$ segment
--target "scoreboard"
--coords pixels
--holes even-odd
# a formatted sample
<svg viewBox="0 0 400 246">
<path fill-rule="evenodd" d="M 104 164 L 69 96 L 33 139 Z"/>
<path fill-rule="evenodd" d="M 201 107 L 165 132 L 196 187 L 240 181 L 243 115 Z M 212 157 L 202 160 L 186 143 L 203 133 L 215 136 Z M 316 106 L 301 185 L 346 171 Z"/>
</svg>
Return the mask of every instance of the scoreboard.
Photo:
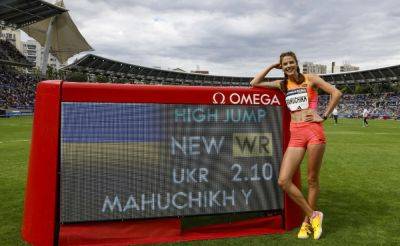
<svg viewBox="0 0 400 246">
<path fill-rule="evenodd" d="M 280 163 L 282 158 L 282 136 L 281 107 L 274 107 L 239 105 L 212 105 L 88 103 L 66 103 L 61 104 L 61 222 L 70 222 L 194 215 L 283 209 L 283 194 L 277 184 Z"/>
<path fill-rule="evenodd" d="M 24 213 L 23 236 L 28 242 L 41 245 L 45 241 L 70 243 L 73 237 L 81 243 L 92 243 L 88 238 L 93 237 L 94 242 L 103 242 L 98 238 L 105 226 L 110 231 L 114 228 L 137 228 L 125 235 L 113 234 L 111 243 L 121 242 L 114 238 L 122 237 L 130 244 L 147 242 L 136 239 L 145 237 L 148 230 L 138 236 L 133 235 L 140 228 L 164 228 L 160 231 L 170 231 L 175 226 L 177 235 L 166 237 L 154 242 L 179 241 L 200 238 L 213 238 L 212 234 L 186 237 L 178 223 L 181 217 L 263 211 L 281 211 L 279 216 L 274 217 L 274 227 L 289 229 L 301 222 L 301 212 L 287 197 L 278 186 L 279 168 L 288 139 L 288 112 L 280 91 L 237 87 L 233 88 L 221 87 L 165 86 L 100 84 L 47 81 L 39 84 L 36 99 L 34 124 Z M 251 228 L 228 235 L 245 235 L 256 232 L 255 228 Z M 164 223 L 166 219 L 174 224 Z M 265 233 L 264 225 L 260 232 Z M 259 226 L 259 220 L 254 226 Z"/>
</svg>

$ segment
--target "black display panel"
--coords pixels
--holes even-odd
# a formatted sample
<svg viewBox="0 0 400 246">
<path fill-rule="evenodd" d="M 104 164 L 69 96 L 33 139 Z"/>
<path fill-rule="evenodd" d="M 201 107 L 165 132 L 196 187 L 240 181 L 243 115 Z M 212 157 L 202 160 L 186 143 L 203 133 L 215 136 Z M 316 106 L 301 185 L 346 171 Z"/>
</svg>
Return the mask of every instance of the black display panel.
<svg viewBox="0 0 400 246">
<path fill-rule="evenodd" d="M 166 104 L 114 103 L 63 103 L 62 105 L 61 128 L 60 188 L 60 219 L 62 223 L 163 217 L 212 214 L 253 211 L 274 210 L 283 208 L 283 193 L 277 184 L 279 169 L 282 158 L 282 107 L 241 105 L 188 105 Z"/>
</svg>

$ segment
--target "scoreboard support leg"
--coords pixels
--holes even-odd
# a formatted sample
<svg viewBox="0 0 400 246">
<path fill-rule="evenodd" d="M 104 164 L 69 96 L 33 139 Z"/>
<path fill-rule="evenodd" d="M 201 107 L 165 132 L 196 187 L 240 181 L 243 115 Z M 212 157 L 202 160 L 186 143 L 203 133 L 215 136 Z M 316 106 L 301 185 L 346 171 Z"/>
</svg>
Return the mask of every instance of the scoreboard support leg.
<svg viewBox="0 0 400 246">
<path fill-rule="evenodd" d="M 29 163 L 28 176 L 25 195 L 25 207 L 23 219 L 22 236 L 26 241 L 34 245 L 52 245 L 57 242 L 58 214 L 57 200 L 58 198 L 58 173 L 60 114 L 61 90 L 61 81 L 45 81 L 38 85 L 35 101 L 35 109 Z"/>
</svg>

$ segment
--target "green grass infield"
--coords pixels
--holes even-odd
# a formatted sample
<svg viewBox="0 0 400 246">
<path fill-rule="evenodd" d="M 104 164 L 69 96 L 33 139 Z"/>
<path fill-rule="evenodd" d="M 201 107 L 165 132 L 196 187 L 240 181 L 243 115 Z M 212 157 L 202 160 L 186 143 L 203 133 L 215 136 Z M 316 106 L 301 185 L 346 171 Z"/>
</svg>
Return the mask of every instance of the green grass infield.
<svg viewBox="0 0 400 246">
<path fill-rule="evenodd" d="M 320 177 L 321 192 L 318 206 L 324 213 L 324 233 L 320 240 L 316 241 L 312 239 L 302 240 L 296 238 L 297 229 L 281 235 L 271 235 L 191 242 L 170 245 L 289 245 L 307 245 L 311 244 L 326 245 L 400 245 L 400 191 L 398 187 L 400 178 L 400 121 L 388 120 L 369 120 L 369 127 L 362 127 L 362 120 L 352 119 L 339 119 L 339 124 L 335 126 L 330 118 L 324 125 L 328 142 Z M 0 245 L 25 245 L 20 234 L 26 178 L 32 126 L 32 117 L 20 117 L 18 118 L 0 118 L 0 192 L 1 196 L 0 209 Z M 302 166 L 302 183 L 306 184 L 306 158 Z M 306 185 L 303 186 L 303 191 L 306 192 Z"/>
</svg>

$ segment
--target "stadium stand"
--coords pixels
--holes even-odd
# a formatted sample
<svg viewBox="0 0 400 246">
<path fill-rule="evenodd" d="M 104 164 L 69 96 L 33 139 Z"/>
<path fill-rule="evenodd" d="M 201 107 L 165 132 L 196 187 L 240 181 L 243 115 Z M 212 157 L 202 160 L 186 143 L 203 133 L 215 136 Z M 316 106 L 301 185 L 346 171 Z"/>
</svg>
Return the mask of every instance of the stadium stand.
<svg viewBox="0 0 400 246">
<path fill-rule="evenodd" d="M 4 65 L 0 65 L 0 109 L 5 110 L 9 113 L 15 112 L 28 113 L 32 113 L 33 111 L 34 98 L 36 86 L 38 79 L 33 76 L 29 74 L 24 74 L 18 71 L 10 66 Z"/>
<path fill-rule="evenodd" d="M 338 107 L 339 113 L 339 117 L 356 118 L 360 117 L 364 108 L 368 108 L 371 113 L 369 117 L 383 119 L 400 117 L 400 96 L 398 92 L 390 92 L 390 87 L 385 92 L 382 88 L 391 84 L 399 83 L 400 75 L 400 65 L 369 70 L 333 74 L 320 75 L 323 79 L 332 84 L 343 91 L 349 91 L 343 97 Z M 250 77 L 241 77 L 206 75 L 201 74 L 187 73 L 151 68 L 120 62 L 94 55 L 88 54 L 64 69 L 71 72 L 80 72 L 86 74 L 95 81 L 101 76 L 103 82 L 105 76 L 109 82 L 119 82 L 123 79 L 132 83 L 180 85 L 227 86 L 249 86 Z M 319 110 L 321 114 L 329 99 L 329 95 L 320 95 L 319 100 L 321 101 Z M 374 88 L 375 93 L 354 94 L 357 92 L 357 87 L 366 88 Z M 282 78 L 268 78 L 268 80 L 274 80 Z"/>
<path fill-rule="evenodd" d="M 184 85 L 215 86 L 248 86 L 250 81 L 253 78 L 247 77 L 221 76 L 190 73 L 179 72 L 175 71 L 152 68 L 129 64 L 117 61 L 91 54 L 89 54 L 77 60 L 72 64 L 64 68 L 65 70 L 72 71 L 76 71 L 96 75 L 104 75 L 110 77 L 110 82 L 123 78 L 136 83 L 153 84 Z M 268 78 L 271 80 L 279 78 Z M 88 76 L 92 78 L 96 76 Z"/>
<path fill-rule="evenodd" d="M 148 84 L 223 86 L 249 86 L 249 81 L 253 78 L 247 77 L 219 76 L 188 73 L 157 69 L 128 64 L 89 54 L 78 60 L 64 69 L 62 79 L 68 78 L 68 74 L 79 72 L 85 74 L 83 82 L 90 77 L 92 81 L 101 82 Z M 387 119 L 391 118 L 400 119 L 400 95 L 398 91 L 389 92 L 367 93 L 360 94 L 348 93 L 343 96 L 338 107 L 339 117 L 352 118 L 359 118 L 364 108 L 369 108 L 371 118 Z M 0 109 L 17 110 L 29 110 L 33 111 L 33 104 L 36 85 L 39 80 L 31 75 L 22 73 L 11 66 L 5 65 L 0 65 Z M 339 74 L 321 75 L 324 79 L 340 88 L 350 88 L 351 93 L 357 85 L 362 87 L 375 86 L 379 88 L 384 84 L 397 83 L 400 77 L 400 65 L 385 68 L 363 71 Z M 19 55 L 12 56 L 3 54 L 10 54 L 15 47 L 11 47 L 2 41 L 1 43 L 5 48 L 0 53 L 1 58 L 5 56 L 9 59 L 18 59 Z M 320 105 L 319 110 L 321 113 L 326 106 L 329 99 L 329 95 L 319 95 Z M 268 78 L 268 80 L 280 79 L 278 78 Z"/>
<path fill-rule="evenodd" d="M 6 63 L 14 65 L 22 66 L 27 67 L 31 67 L 34 65 L 28 61 L 25 56 L 18 51 L 14 45 L 9 42 L 4 40 L 0 40 L 0 59 L 2 63 Z"/>
<path fill-rule="evenodd" d="M 252 77 L 242 77 L 226 76 L 208 75 L 191 73 L 187 73 L 151 68 L 116 61 L 106 58 L 91 54 L 87 54 L 64 69 L 71 71 L 78 71 L 90 74 L 100 74 L 110 77 L 110 82 L 121 77 L 132 81 L 149 84 L 196 85 L 231 86 L 248 86 Z M 368 70 L 334 74 L 330 74 L 320 75 L 323 79 L 341 89 L 345 87 L 349 89 L 350 93 L 356 93 L 356 85 L 365 86 L 380 86 L 400 81 L 400 65 L 388 67 Z M 268 81 L 279 79 L 279 77 L 268 77 Z"/>
<path fill-rule="evenodd" d="M 364 107 L 368 109 L 370 113 L 370 118 L 383 119 L 400 119 L 400 94 L 393 92 L 386 92 L 388 93 L 374 94 L 344 94 L 338 106 L 339 117 L 346 118 L 361 118 Z M 329 100 L 329 95 L 320 95 L 319 98 L 320 102 L 318 110 L 321 114 L 323 112 Z"/>
</svg>

